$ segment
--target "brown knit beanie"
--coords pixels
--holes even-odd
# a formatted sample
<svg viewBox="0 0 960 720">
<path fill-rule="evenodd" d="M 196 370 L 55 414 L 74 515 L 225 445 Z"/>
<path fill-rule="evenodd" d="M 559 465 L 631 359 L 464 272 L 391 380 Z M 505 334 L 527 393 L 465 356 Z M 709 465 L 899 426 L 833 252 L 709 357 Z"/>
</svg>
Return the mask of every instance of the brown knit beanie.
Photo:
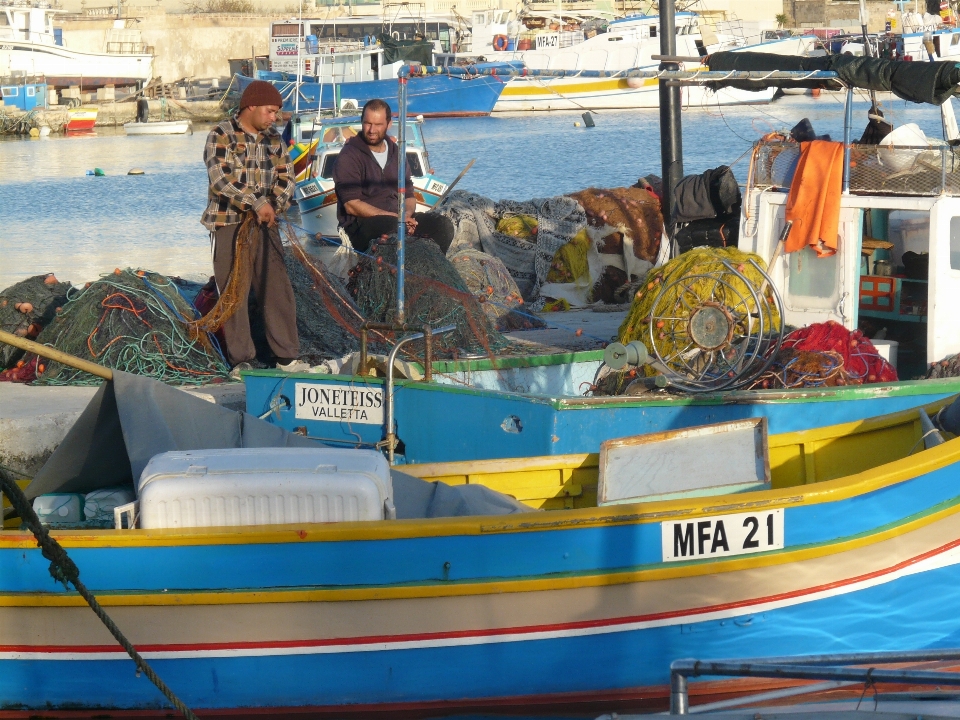
<svg viewBox="0 0 960 720">
<path fill-rule="evenodd" d="M 272 84 L 266 81 L 259 80 L 255 80 L 248 85 L 242 94 L 239 107 L 241 110 L 247 107 L 254 106 L 263 106 L 270 105 L 278 107 L 282 107 L 283 101 L 281 94 Z"/>
</svg>

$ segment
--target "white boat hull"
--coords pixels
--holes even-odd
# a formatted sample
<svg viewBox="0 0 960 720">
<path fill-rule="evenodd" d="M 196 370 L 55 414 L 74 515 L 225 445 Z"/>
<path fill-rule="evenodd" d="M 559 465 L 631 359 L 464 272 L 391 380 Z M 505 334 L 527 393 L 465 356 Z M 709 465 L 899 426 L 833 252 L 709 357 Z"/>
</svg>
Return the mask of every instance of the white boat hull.
<svg viewBox="0 0 960 720">
<path fill-rule="evenodd" d="M 493 112 L 553 111 L 564 110 L 642 109 L 659 107 L 658 82 L 654 79 L 568 78 L 552 80 L 544 80 L 533 78 L 513 78 L 502 92 Z M 707 88 L 690 86 L 680 89 L 683 108 L 710 107 L 721 105 L 755 104 L 771 102 L 775 91 L 773 88 L 757 92 L 733 89 L 723 89 L 715 93 Z"/>
<path fill-rule="evenodd" d="M 124 124 L 124 129 L 127 135 L 150 135 L 173 134 L 185 134 L 189 131 L 192 135 L 192 126 L 189 120 L 183 120 L 181 121 L 155 122 L 148 122 L 144 123 L 132 122 Z"/>
<path fill-rule="evenodd" d="M 117 54 L 80 52 L 58 45 L 3 39 L 0 43 L 0 76 L 18 74 L 45 76 L 47 83 L 59 88 L 75 85 L 91 89 L 111 84 L 121 86 L 148 82 L 152 77 L 153 56 L 148 54 Z"/>
</svg>

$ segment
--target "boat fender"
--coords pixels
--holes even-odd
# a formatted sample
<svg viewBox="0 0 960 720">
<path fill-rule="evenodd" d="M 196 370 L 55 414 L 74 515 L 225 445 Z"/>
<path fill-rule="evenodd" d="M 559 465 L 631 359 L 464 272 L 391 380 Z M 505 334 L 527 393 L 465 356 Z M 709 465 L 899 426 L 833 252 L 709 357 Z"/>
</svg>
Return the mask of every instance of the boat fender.
<svg viewBox="0 0 960 720">
<path fill-rule="evenodd" d="M 499 52 L 506 51 L 508 46 L 508 36 L 500 34 L 493 37 L 493 46 L 494 50 Z"/>
</svg>

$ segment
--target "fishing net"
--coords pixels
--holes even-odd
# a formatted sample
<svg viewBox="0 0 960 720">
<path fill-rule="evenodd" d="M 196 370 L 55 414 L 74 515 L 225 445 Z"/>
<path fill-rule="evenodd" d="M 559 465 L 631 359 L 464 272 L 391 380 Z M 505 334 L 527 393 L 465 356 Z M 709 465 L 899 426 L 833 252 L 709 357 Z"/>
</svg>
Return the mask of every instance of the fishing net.
<svg viewBox="0 0 960 720">
<path fill-rule="evenodd" d="M 300 343 L 300 357 L 313 365 L 318 365 L 324 360 L 339 358 L 360 350 L 359 336 L 364 317 L 346 288 L 338 277 L 328 270 L 322 262 L 309 256 L 295 238 L 291 239 L 285 255 L 285 263 L 294 292 L 297 310 L 297 326 Z M 372 342 L 381 336 L 371 333 L 371 352 L 384 352 L 385 345 Z"/>
<path fill-rule="evenodd" d="M 516 284 L 507 271 L 502 261 L 488 254 L 467 248 L 462 248 L 448 258 L 470 291 L 481 305 L 488 317 L 500 331 L 526 329 L 543 326 L 543 322 L 534 316 L 517 311 L 521 310 L 524 302 Z"/>
<path fill-rule="evenodd" d="M 235 241 L 233 262 L 227 282 L 214 307 L 200 318 L 188 321 L 191 330 L 196 334 L 214 332 L 222 328 L 223 324 L 242 306 L 246 310 L 247 303 L 242 299 L 246 295 L 245 289 L 250 287 L 254 259 L 261 239 L 262 230 L 255 213 L 248 213 L 238 231 Z"/>
<path fill-rule="evenodd" d="M 569 242 L 561 247 L 556 253 L 547 276 L 547 280 L 552 283 L 576 283 L 586 285 L 590 284 L 590 270 L 588 260 L 588 256 L 591 240 L 585 227 Z"/>
<path fill-rule="evenodd" d="M 932 364 L 925 377 L 929 379 L 951 377 L 960 377 L 960 354 L 954 354 Z"/>
<path fill-rule="evenodd" d="M 0 329 L 20 337 L 35 339 L 40 333 L 53 319 L 58 309 L 66 303 L 70 284 L 65 282 L 59 282 L 53 274 L 35 276 L 10 286 L 0 294 Z M 11 368 L 24 355 L 23 351 L 10 345 L 0 344 L 0 368 Z"/>
<path fill-rule="evenodd" d="M 498 257 L 512 276 L 529 308 L 536 311 L 542 304 L 539 287 L 545 282 L 556 252 L 571 240 L 585 227 L 586 217 L 575 200 L 564 196 L 519 202 L 505 200 L 496 202 L 482 196 L 463 191 L 454 191 L 436 211 L 451 219 L 456 229 L 450 252 L 466 247 Z M 518 237 L 503 230 L 522 235 Z"/>
<path fill-rule="evenodd" d="M 435 328 L 455 323 L 457 330 L 433 340 L 436 351 L 458 352 L 462 350 L 470 354 L 491 354 L 506 347 L 509 343 L 498 331 L 454 267 L 434 242 L 412 236 L 405 243 L 405 304 L 406 322 L 412 326 L 430 325 Z M 372 322 L 395 322 L 397 242 L 393 237 L 373 243 L 368 253 L 351 272 L 348 288 L 355 298 L 362 315 Z"/>
<path fill-rule="evenodd" d="M 195 318 L 194 309 L 182 296 L 172 280 L 151 271 L 117 270 L 73 294 L 51 324 L 40 333 L 37 341 L 72 355 L 107 367 L 153 378 L 171 384 L 200 384 L 226 377 L 228 369 L 208 334 L 192 332 L 187 323 Z M 82 385 L 99 384 L 101 379 L 52 361 L 40 373 L 37 383 L 47 385 Z"/>
<path fill-rule="evenodd" d="M 895 369 L 881 356 L 872 343 L 860 330 L 850 331 L 834 321 L 815 324 L 793 331 L 784 338 L 781 348 L 770 367 L 755 380 L 751 387 L 772 388 L 788 388 L 854 385 L 896 381 L 898 377 Z"/>
</svg>

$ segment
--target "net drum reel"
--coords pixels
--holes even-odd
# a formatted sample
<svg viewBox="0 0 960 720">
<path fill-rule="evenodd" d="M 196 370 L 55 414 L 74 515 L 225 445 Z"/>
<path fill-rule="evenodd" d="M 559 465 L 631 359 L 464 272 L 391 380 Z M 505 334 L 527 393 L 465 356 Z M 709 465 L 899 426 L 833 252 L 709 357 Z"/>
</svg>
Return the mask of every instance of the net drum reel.
<svg viewBox="0 0 960 720">
<path fill-rule="evenodd" d="M 690 392 L 704 392 L 744 387 L 765 371 L 780 348 L 783 332 L 782 303 L 777 289 L 761 266 L 750 258 L 749 262 L 762 280 L 759 284 L 743 272 L 744 264 L 736 266 L 724 259 L 721 269 L 698 272 L 695 268 L 681 277 L 665 283 L 654 302 L 648 319 L 648 347 L 657 367 L 674 387 Z"/>
</svg>

